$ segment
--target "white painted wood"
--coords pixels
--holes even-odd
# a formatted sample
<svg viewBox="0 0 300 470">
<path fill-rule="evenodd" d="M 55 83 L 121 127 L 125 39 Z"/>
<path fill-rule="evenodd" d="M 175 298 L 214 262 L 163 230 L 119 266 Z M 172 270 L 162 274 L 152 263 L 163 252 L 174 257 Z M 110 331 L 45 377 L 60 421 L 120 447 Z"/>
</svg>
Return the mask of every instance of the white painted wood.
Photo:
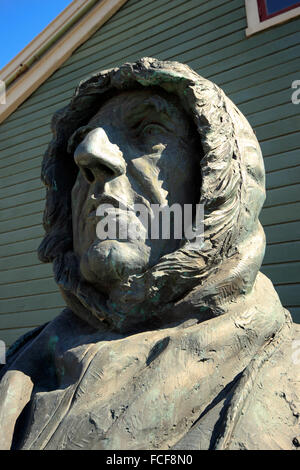
<svg viewBox="0 0 300 470">
<path fill-rule="evenodd" d="M 118 10 L 128 0 L 103 0 L 98 3 L 73 27 L 44 54 L 41 58 L 19 77 L 6 91 L 6 104 L 0 105 L 0 123 L 2 122 L 44 82 L 44 81 L 58 69 L 78 47 L 82 44 Z M 0 75 L 0 79 L 4 79 Z"/>
<path fill-rule="evenodd" d="M 292 9 L 286 12 L 271 18 L 264 21 L 260 21 L 257 0 L 245 0 L 246 13 L 247 17 L 247 24 L 248 26 L 246 30 L 246 36 L 250 36 L 258 32 L 279 24 L 283 23 L 287 21 L 300 15 L 300 7 Z"/>
<path fill-rule="evenodd" d="M 0 76 L 3 81 L 7 81 L 8 78 L 17 71 L 21 64 L 26 63 L 35 54 L 56 34 L 63 28 L 65 24 L 69 22 L 75 14 L 79 13 L 88 4 L 90 0 L 73 0 L 45 29 L 40 33 L 18 54 L 0 71 Z"/>
</svg>

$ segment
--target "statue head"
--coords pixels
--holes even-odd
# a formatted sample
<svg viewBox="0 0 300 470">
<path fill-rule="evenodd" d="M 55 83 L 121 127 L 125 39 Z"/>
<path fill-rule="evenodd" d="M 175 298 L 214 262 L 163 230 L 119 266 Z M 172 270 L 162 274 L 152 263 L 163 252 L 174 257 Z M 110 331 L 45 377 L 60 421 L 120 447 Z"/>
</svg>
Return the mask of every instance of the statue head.
<svg viewBox="0 0 300 470">
<path fill-rule="evenodd" d="M 194 317 L 201 321 L 226 312 L 225 304 L 230 299 L 235 299 L 251 290 L 263 258 L 265 242 L 258 216 L 265 197 L 263 164 L 260 149 L 252 129 L 244 117 L 216 85 L 201 77 L 185 65 L 145 58 L 135 63 L 98 73 L 80 83 L 69 105 L 55 113 L 52 122 L 53 139 L 48 148 L 43 161 L 42 178 L 47 188 L 46 208 L 44 214 L 45 237 L 39 248 L 39 257 L 44 262 L 53 262 L 55 277 L 64 298 L 73 311 L 94 326 L 128 331 L 164 325 Z M 152 238 L 146 235 L 137 213 L 132 208 L 139 204 L 144 206 L 150 219 L 153 206 L 191 205 L 195 224 L 196 203 L 204 206 L 204 242 L 200 246 L 183 235 L 179 241 L 171 227 L 170 237 Z M 96 230 L 100 219 L 96 209 L 109 203 L 108 213 L 117 226 L 124 224 L 130 228 L 127 238 L 104 239 Z M 185 299 L 194 291 L 197 301 L 186 307 Z"/>
</svg>

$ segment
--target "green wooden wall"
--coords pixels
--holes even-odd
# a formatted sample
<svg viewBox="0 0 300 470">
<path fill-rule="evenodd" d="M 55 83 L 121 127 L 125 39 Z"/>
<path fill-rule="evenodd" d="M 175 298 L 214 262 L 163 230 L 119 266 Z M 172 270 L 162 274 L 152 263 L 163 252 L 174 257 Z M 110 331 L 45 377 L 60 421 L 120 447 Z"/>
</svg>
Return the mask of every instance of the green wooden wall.
<svg viewBox="0 0 300 470">
<path fill-rule="evenodd" d="M 291 82 L 300 78 L 300 18 L 259 33 L 249 38 L 245 36 L 246 20 L 244 0 L 130 0 L 99 30 L 84 44 L 0 126 L 0 220 L 1 276 L 0 295 L 1 299 L 0 338 L 9 344 L 26 331 L 53 318 L 64 305 L 52 277 L 52 266 L 40 264 L 35 253 L 43 233 L 41 223 L 45 192 L 39 179 L 41 160 L 50 136 L 49 122 L 53 112 L 68 102 L 78 81 L 98 70 L 109 68 L 145 56 L 177 60 L 188 64 L 203 76 L 217 83 L 241 109 L 254 127 L 264 155 L 267 175 L 267 199 L 261 216 L 268 242 L 263 270 L 273 281 L 284 305 L 290 309 L 296 321 L 300 322 L 300 203 L 299 106 L 291 103 Z"/>
</svg>

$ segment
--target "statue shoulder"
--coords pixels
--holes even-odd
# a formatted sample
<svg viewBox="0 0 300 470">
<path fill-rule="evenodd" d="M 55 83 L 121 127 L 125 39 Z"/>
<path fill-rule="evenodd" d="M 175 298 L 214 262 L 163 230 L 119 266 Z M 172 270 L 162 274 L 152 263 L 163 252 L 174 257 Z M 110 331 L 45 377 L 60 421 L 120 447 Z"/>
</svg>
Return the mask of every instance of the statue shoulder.
<svg viewBox="0 0 300 470">
<path fill-rule="evenodd" d="M 10 346 L 6 352 L 6 363 L 0 365 L 0 377 L 5 369 L 9 367 L 9 366 L 14 360 L 19 352 L 31 342 L 35 338 L 40 334 L 49 323 L 49 321 L 27 332 L 21 336 Z"/>
</svg>

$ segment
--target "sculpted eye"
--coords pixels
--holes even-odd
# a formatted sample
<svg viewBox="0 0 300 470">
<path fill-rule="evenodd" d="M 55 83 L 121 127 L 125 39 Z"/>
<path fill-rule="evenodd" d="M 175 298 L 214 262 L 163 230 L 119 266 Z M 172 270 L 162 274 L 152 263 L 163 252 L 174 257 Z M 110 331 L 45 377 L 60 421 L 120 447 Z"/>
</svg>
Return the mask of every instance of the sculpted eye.
<svg viewBox="0 0 300 470">
<path fill-rule="evenodd" d="M 86 136 L 90 131 L 94 129 L 94 127 L 90 126 L 87 125 L 79 128 L 72 134 L 68 141 L 68 147 L 67 149 L 68 153 L 73 154 L 76 148 L 79 144 Z"/>
<path fill-rule="evenodd" d="M 163 125 L 155 123 L 148 123 L 150 124 L 146 124 L 141 130 L 141 134 L 148 136 L 156 135 L 159 134 L 167 132 L 167 130 Z"/>
</svg>

